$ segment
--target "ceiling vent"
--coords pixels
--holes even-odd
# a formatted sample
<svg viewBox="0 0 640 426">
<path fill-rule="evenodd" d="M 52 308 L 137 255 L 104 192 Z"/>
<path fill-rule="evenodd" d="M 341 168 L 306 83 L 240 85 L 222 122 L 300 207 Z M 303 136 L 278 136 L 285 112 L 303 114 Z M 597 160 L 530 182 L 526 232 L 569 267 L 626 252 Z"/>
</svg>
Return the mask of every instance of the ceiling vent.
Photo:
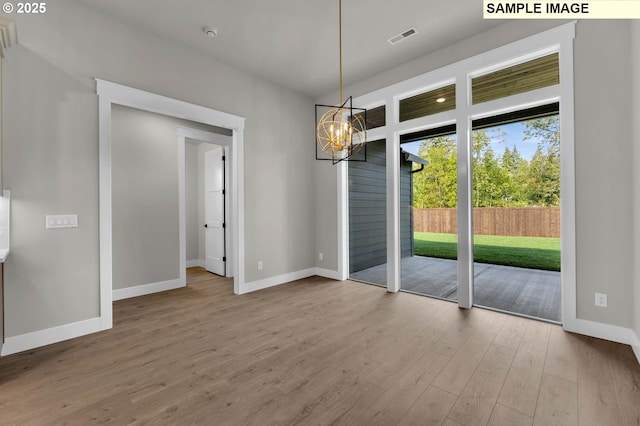
<svg viewBox="0 0 640 426">
<path fill-rule="evenodd" d="M 388 42 L 392 45 L 394 45 L 416 34 L 417 33 L 416 28 L 412 27 L 388 39 Z"/>
</svg>

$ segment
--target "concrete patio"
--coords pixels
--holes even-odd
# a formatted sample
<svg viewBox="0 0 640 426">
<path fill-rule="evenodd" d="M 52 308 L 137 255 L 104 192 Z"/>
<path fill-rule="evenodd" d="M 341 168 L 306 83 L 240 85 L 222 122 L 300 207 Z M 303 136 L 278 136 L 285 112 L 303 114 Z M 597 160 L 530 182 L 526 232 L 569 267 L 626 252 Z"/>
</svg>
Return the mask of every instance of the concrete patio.
<svg viewBox="0 0 640 426">
<path fill-rule="evenodd" d="M 555 322 L 561 322 L 561 289 L 560 272 L 478 263 L 474 263 L 474 304 Z M 402 289 L 416 293 L 457 301 L 457 261 L 417 256 L 402 258 Z M 350 274 L 350 279 L 386 286 L 386 263 Z"/>
</svg>

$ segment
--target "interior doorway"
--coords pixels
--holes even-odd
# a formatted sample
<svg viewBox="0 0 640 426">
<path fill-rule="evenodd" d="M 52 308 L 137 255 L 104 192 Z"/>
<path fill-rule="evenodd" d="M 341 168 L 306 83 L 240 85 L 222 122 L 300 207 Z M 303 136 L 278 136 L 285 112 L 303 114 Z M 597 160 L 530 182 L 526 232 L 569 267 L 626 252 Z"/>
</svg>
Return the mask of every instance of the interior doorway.
<svg viewBox="0 0 640 426">
<path fill-rule="evenodd" d="M 113 197 L 112 168 L 112 142 L 111 138 L 112 126 L 112 105 L 118 105 L 227 129 L 231 133 L 229 149 L 229 172 L 232 197 L 230 201 L 230 216 L 233 220 L 230 232 L 230 245 L 233 256 L 233 266 L 227 265 L 233 272 L 234 282 L 234 293 L 241 294 L 247 292 L 244 281 L 244 224 L 243 215 L 244 207 L 243 162 L 244 118 L 212 109 L 106 81 L 97 79 L 97 93 L 99 97 L 99 180 L 100 208 L 99 212 L 100 230 L 100 329 L 110 329 L 113 325 L 113 226 L 112 217 Z M 180 252 L 179 259 L 181 271 L 185 271 L 184 239 L 179 238 Z M 143 288 L 144 294 L 162 291 L 155 288 Z M 179 188 L 184 189 L 184 174 L 180 173 Z M 180 222 L 180 232 L 184 231 L 184 219 Z M 179 213 L 184 218 L 184 210 Z"/>
<path fill-rule="evenodd" d="M 187 267 L 199 266 L 216 275 L 233 277 L 233 257 L 232 242 L 227 233 L 233 222 L 230 210 L 234 194 L 226 189 L 231 186 L 231 178 L 227 164 L 232 137 L 193 128 L 180 127 L 177 129 L 180 182 L 179 194 L 180 202 L 181 253 L 182 269 L 186 271 Z M 193 190 L 194 185 L 196 196 L 188 197 L 189 189 Z M 196 169 L 196 179 L 191 178 L 194 166 Z M 197 209 L 197 214 L 193 213 L 193 208 Z M 195 207 L 193 197 L 196 199 Z"/>
<path fill-rule="evenodd" d="M 228 233 L 233 221 L 230 210 L 232 194 L 228 189 L 231 185 L 227 164 L 231 137 L 197 129 L 178 127 L 178 142 L 179 156 L 184 158 L 180 173 L 183 174 L 184 189 L 180 190 L 185 201 L 183 219 L 185 241 L 184 260 L 186 268 L 197 266 L 217 275 L 233 278 L 233 256 L 230 239 Z"/>
</svg>

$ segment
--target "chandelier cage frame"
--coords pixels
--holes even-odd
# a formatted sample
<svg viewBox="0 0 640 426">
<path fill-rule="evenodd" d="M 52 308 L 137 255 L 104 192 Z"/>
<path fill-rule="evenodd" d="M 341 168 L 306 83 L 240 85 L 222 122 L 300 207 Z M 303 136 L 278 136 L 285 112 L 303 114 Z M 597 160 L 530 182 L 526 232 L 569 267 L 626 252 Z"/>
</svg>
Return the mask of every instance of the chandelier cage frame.
<svg viewBox="0 0 640 426">
<path fill-rule="evenodd" d="M 343 161 L 366 162 L 367 157 L 366 152 L 367 109 L 363 108 L 352 107 L 352 97 L 350 96 L 340 105 L 333 105 L 315 104 L 316 154 L 316 160 L 332 161 L 333 166 Z M 327 123 L 342 123 L 346 122 L 356 135 L 349 134 L 349 142 L 341 149 L 336 148 L 331 142 L 321 137 L 322 131 L 322 127 L 327 125 Z M 358 143 L 352 143 L 357 139 L 359 139 Z M 329 118 L 328 122 L 325 118 Z M 341 117 L 343 121 L 339 119 Z"/>
</svg>

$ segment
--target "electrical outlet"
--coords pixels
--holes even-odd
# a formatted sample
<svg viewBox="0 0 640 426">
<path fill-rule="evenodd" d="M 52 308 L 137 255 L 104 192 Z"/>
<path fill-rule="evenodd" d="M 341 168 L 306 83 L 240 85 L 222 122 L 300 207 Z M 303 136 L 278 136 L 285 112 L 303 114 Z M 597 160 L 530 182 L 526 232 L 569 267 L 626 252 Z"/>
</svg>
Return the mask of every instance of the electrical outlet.
<svg viewBox="0 0 640 426">
<path fill-rule="evenodd" d="M 607 307 L 607 294 L 599 293 L 595 293 L 595 306 L 603 307 Z"/>
<path fill-rule="evenodd" d="M 322 261 L 323 259 L 323 253 L 319 253 L 319 260 Z"/>
<path fill-rule="evenodd" d="M 258 261 L 258 262 L 257 266 L 258 270 L 262 270 L 263 268 L 263 263 L 262 261 Z"/>
</svg>

